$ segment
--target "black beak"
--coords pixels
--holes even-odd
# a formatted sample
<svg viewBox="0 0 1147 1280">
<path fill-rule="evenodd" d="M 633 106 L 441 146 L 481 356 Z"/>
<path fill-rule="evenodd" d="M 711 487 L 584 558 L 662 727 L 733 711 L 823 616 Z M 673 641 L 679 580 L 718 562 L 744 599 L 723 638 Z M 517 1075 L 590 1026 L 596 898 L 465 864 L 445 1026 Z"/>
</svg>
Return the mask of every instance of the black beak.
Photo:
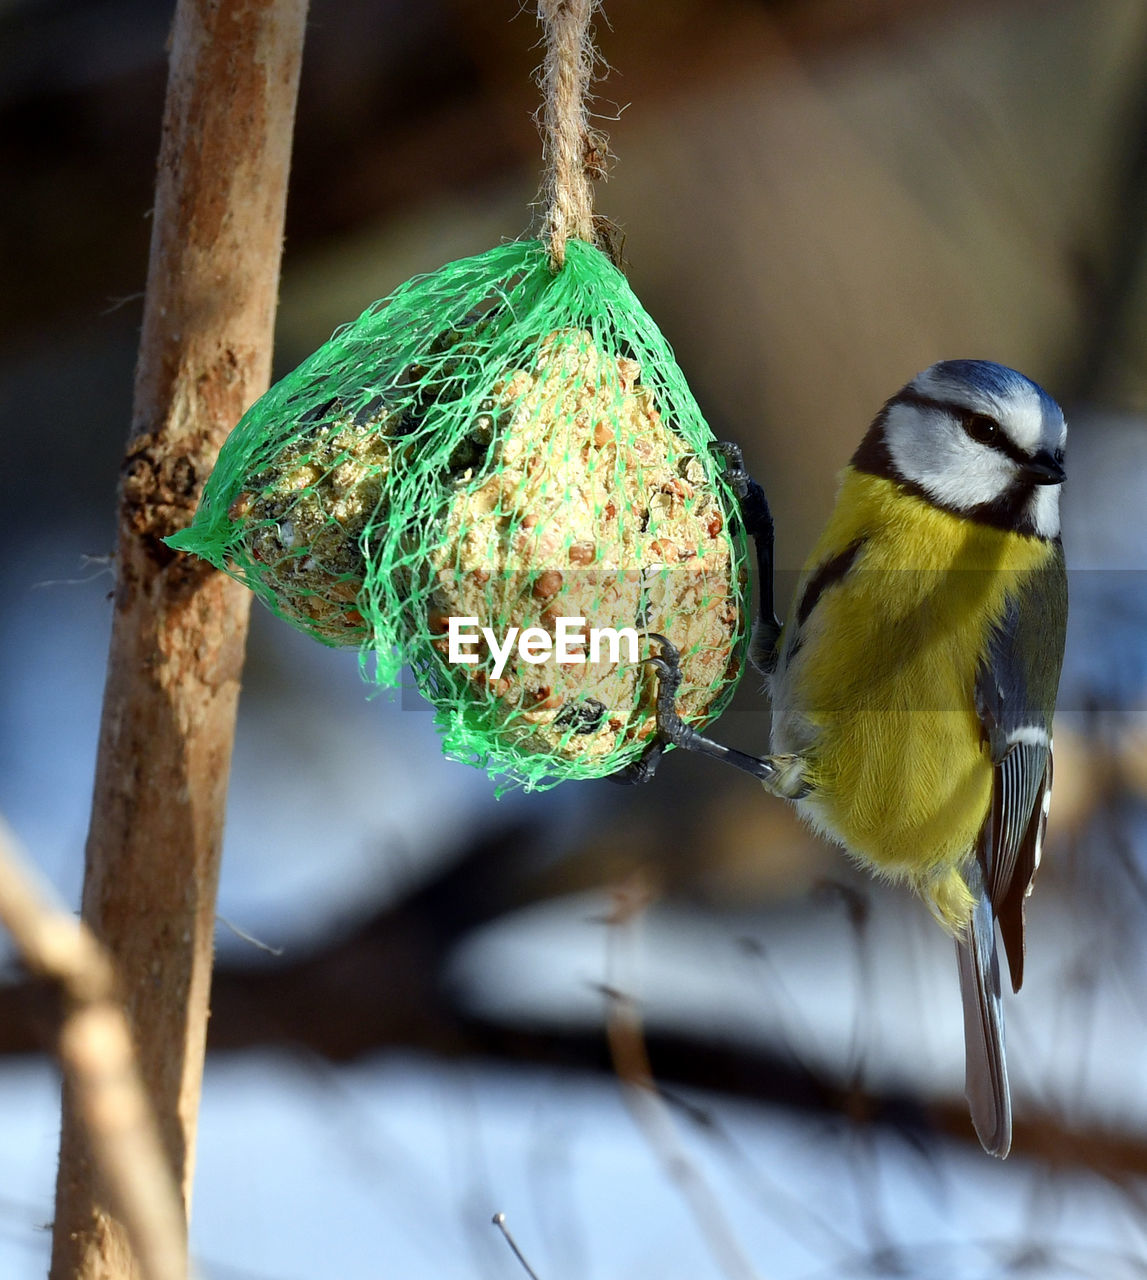
<svg viewBox="0 0 1147 1280">
<path fill-rule="evenodd" d="M 1058 485 L 1064 482 L 1066 475 L 1061 458 L 1048 452 L 1040 452 L 1024 462 L 1022 470 L 1025 479 L 1037 485 Z"/>
</svg>

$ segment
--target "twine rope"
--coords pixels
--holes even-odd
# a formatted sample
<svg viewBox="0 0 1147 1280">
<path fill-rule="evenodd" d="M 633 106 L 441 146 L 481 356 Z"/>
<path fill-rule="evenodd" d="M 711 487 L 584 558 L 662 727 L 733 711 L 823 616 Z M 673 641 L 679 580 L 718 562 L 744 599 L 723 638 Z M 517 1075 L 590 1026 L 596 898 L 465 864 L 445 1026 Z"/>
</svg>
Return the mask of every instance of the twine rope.
<svg viewBox="0 0 1147 1280">
<path fill-rule="evenodd" d="M 604 140 L 589 128 L 586 104 L 596 58 L 589 22 L 599 0 L 538 0 L 538 15 L 544 29 L 545 55 L 540 81 L 544 97 L 542 126 L 543 150 L 547 165 L 543 189 L 546 203 L 543 230 L 554 271 L 564 264 L 566 241 L 571 238 L 594 242 L 593 190 L 591 178 L 602 174 Z"/>
</svg>

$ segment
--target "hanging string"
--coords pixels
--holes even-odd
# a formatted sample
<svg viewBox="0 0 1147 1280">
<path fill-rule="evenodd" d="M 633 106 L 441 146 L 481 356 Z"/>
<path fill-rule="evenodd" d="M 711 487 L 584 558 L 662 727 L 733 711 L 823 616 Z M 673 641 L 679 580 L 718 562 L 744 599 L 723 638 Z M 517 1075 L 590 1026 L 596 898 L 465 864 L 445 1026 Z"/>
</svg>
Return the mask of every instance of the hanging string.
<svg viewBox="0 0 1147 1280">
<path fill-rule="evenodd" d="M 604 136 L 589 127 L 586 103 L 597 57 L 589 23 L 599 0 L 538 0 L 538 16 L 544 29 L 545 57 L 539 81 L 544 97 L 542 121 L 543 153 L 547 163 L 543 189 L 545 204 L 543 231 L 554 271 L 564 265 L 566 241 L 572 237 L 593 243 L 597 224 L 594 216 L 592 180 L 603 177 L 607 152 Z"/>
</svg>

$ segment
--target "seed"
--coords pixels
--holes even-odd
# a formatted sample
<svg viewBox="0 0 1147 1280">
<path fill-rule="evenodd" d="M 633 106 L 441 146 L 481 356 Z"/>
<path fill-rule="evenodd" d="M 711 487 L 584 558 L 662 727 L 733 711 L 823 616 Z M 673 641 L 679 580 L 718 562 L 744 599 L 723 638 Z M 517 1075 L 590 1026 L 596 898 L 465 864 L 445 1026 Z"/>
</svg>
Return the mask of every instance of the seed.
<svg viewBox="0 0 1147 1280">
<path fill-rule="evenodd" d="M 596 543 L 591 541 L 576 542 L 570 546 L 568 555 L 571 564 L 584 565 L 592 564 L 596 558 Z"/>
<path fill-rule="evenodd" d="M 336 600 L 346 603 L 352 603 L 356 600 L 363 585 L 362 580 L 357 578 L 340 579 L 330 584 L 328 594 Z M 311 564 L 304 564 L 304 568 L 311 569 L 319 566 Z"/>
<path fill-rule="evenodd" d="M 253 503 L 253 496 L 248 492 L 242 492 L 237 496 L 228 509 L 228 517 L 233 521 L 238 521 L 244 518 L 250 511 Z"/>
<path fill-rule="evenodd" d="M 723 527 L 723 518 L 720 512 L 714 512 L 710 517 L 706 527 L 708 536 L 712 538 L 716 537 L 721 531 Z"/>
<path fill-rule="evenodd" d="M 620 386 L 623 391 L 628 391 L 635 386 L 641 376 L 641 366 L 637 361 L 623 357 L 618 357 L 617 364 Z"/>
<path fill-rule="evenodd" d="M 534 596 L 539 599 L 549 599 L 556 595 L 561 589 L 563 584 L 563 577 L 560 571 L 554 570 L 546 570 L 535 581 L 532 588 Z"/>
</svg>

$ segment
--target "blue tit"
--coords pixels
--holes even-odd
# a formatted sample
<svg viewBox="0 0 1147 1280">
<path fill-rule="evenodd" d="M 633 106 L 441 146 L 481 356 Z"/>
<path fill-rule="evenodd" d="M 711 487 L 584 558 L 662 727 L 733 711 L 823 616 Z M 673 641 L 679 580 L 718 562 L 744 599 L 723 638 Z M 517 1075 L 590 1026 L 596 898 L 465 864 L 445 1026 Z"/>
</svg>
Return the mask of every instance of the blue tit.
<svg viewBox="0 0 1147 1280">
<path fill-rule="evenodd" d="M 987 361 L 957 360 L 935 363 L 885 403 L 843 473 L 834 510 L 802 573 L 783 629 L 772 613 L 772 524 L 763 495 L 734 460 L 731 470 L 747 529 L 756 536 L 763 606 L 754 639 L 754 661 L 768 677 L 773 713 L 770 756 L 758 758 L 721 746 L 681 722 L 672 704 L 678 675 L 672 645 L 661 646 L 658 718 L 661 741 L 716 756 L 755 774 L 772 793 L 793 800 L 804 819 L 870 871 L 913 887 L 956 942 L 965 1027 L 966 1092 L 976 1132 L 988 1153 L 1005 1157 L 1011 1145 L 1011 1106 L 1004 1050 L 996 929 L 998 923 L 1015 991 L 1024 977 L 1024 908 L 1040 858 L 1052 782 L 1052 720 L 1066 636 L 1067 593 L 1058 508 L 1066 434 L 1063 411 L 1038 385 L 1012 370 Z"/>
</svg>

